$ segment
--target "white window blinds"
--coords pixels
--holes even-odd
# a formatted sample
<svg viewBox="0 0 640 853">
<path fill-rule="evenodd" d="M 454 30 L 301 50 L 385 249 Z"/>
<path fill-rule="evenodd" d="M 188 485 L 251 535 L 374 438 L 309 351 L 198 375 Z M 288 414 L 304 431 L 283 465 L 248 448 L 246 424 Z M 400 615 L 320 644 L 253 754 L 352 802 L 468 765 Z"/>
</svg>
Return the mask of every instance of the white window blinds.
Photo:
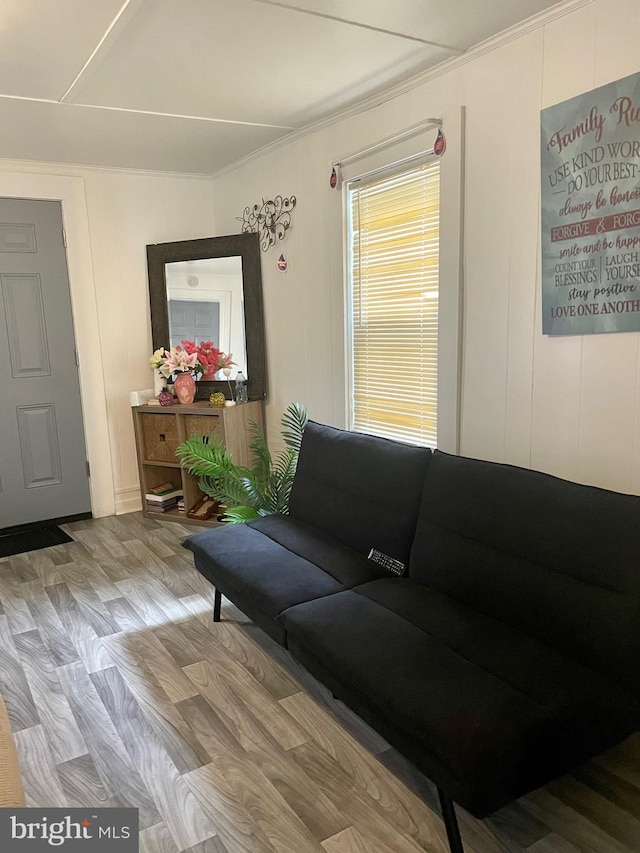
<svg viewBox="0 0 640 853">
<path fill-rule="evenodd" d="M 351 393 L 351 425 L 353 429 L 430 446 L 437 445 L 437 382 L 439 265 L 439 160 L 431 161 L 390 177 L 382 177 L 366 183 L 354 182 L 349 188 L 350 230 L 350 291 L 352 358 Z"/>
</svg>

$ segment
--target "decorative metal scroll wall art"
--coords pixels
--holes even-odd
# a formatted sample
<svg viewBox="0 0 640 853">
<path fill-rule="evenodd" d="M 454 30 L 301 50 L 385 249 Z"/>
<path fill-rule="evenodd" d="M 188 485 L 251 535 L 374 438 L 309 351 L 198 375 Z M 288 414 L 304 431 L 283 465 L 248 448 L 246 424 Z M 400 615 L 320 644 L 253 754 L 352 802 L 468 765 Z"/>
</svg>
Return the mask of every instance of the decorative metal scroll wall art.
<svg viewBox="0 0 640 853">
<path fill-rule="evenodd" d="M 251 207 L 247 206 L 243 212 L 243 217 L 236 217 L 242 224 L 242 233 L 258 233 L 262 251 L 266 251 L 285 237 L 287 232 L 291 226 L 291 211 L 296 207 L 296 196 L 284 197 L 279 195 L 271 200 L 263 200 L 260 205 L 256 204 Z"/>
</svg>

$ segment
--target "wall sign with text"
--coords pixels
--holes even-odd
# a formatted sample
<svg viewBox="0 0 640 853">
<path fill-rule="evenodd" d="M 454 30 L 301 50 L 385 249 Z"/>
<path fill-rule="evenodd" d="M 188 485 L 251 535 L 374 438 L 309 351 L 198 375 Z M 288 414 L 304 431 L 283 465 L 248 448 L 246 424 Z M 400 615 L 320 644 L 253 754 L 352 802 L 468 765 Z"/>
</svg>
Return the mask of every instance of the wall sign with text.
<svg viewBox="0 0 640 853">
<path fill-rule="evenodd" d="M 541 197 L 543 334 L 559 335 L 640 331 L 640 72 L 541 111 L 541 144 L 542 190 Z"/>
</svg>

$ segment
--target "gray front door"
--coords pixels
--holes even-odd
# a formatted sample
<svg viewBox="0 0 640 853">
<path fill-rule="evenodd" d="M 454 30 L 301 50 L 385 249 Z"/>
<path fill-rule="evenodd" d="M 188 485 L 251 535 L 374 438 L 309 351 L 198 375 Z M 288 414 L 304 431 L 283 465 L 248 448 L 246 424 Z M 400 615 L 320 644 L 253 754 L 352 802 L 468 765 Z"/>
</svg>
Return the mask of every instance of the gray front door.
<svg viewBox="0 0 640 853">
<path fill-rule="evenodd" d="M 60 202 L 0 199 L 0 463 L 0 529 L 42 520 L 90 512 L 91 508 L 77 364 Z"/>
</svg>

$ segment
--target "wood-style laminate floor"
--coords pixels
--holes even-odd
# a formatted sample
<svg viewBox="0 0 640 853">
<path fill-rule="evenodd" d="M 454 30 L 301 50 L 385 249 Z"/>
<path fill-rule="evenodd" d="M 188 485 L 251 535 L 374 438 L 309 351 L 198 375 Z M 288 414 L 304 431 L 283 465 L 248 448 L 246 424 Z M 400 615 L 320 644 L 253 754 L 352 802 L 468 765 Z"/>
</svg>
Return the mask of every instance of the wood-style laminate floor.
<svg viewBox="0 0 640 853">
<path fill-rule="evenodd" d="M 0 691 L 6 702 L 17 746 L 29 806 L 138 806 L 142 853 L 415 853 L 448 850 L 432 786 L 379 737 L 345 708 L 230 604 L 223 601 L 223 622 L 212 623 L 212 587 L 193 570 L 191 555 L 179 542 L 195 529 L 129 515 L 67 525 L 74 543 L 0 560 Z M 638 853 L 640 849 L 640 735 L 480 823 L 459 809 L 459 820 L 467 853 L 527 850 L 531 853 Z"/>
</svg>

